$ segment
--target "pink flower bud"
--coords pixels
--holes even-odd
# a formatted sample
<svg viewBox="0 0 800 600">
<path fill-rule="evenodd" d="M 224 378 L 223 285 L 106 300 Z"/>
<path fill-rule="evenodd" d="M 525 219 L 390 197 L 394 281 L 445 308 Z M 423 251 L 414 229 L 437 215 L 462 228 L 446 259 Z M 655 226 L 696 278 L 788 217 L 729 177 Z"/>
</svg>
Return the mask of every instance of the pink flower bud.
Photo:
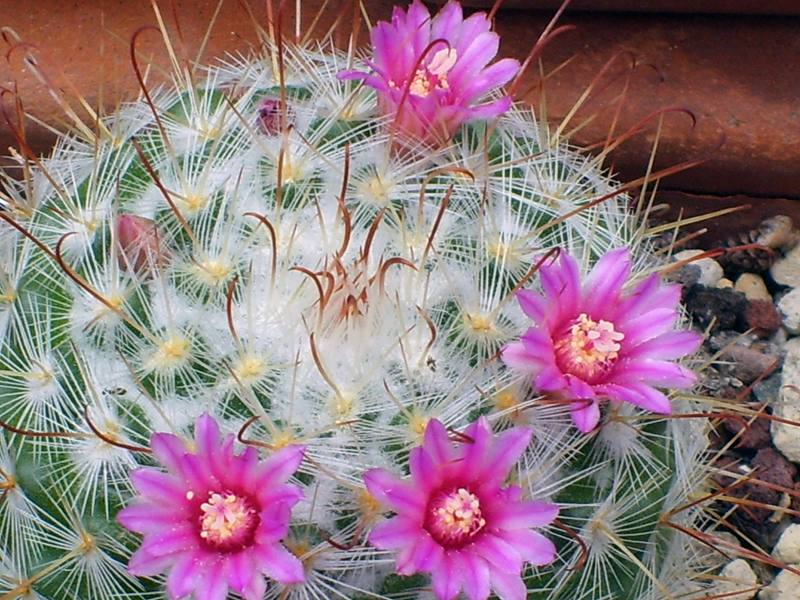
<svg viewBox="0 0 800 600">
<path fill-rule="evenodd" d="M 258 124 L 261 131 L 267 135 L 272 136 L 277 136 L 282 132 L 283 128 L 282 123 L 284 109 L 280 99 L 267 96 L 260 101 L 258 105 Z M 286 119 L 287 125 L 291 124 L 290 114 L 287 109 Z"/>
<path fill-rule="evenodd" d="M 118 217 L 116 228 L 117 243 L 120 251 L 119 256 L 119 265 L 124 270 L 141 275 L 147 273 L 155 266 L 163 266 L 168 258 L 163 237 L 154 220 L 134 215 L 124 214 Z"/>
</svg>

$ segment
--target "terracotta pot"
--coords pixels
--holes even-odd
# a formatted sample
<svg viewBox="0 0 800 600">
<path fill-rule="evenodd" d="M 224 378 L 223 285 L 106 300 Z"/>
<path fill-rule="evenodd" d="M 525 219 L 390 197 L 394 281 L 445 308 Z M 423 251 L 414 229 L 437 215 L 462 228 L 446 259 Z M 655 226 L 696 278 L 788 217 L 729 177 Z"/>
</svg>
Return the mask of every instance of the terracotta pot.
<svg viewBox="0 0 800 600">
<path fill-rule="evenodd" d="M 703 13 L 726 14 L 776 15 L 800 15 L 800 4 L 795 0 L 727 0 L 723 2 L 716 0 L 571 0 L 568 10 L 643 12 L 674 13 L 678 12 L 694 14 Z M 501 9 L 546 10 L 557 10 L 562 4 L 564 0 L 502 0 Z M 494 5 L 494 0 L 465 0 L 461 3 L 465 6 L 488 8 Z M 437 4 L 443 4 L 448 0 L 432 0 Z"/>
<path fill-rule="evenodd" d="M 584 107 L 566 126 L 577 144 L 590 145 L 605 140 L 614 121 L 618 134 L 665 108 L 685 109 L 695 115 L 695 126 L 687 114 L 676 110 L 665 115 L 660 136 L 658 169 L 706 157 L 705 164 L 667 179 L 662 185 L 697 193 L 800 197 L 800 110 L 797 103 L 800 74 L 800 18 L 592 13 L 567 13 L 561 21 L 578 27 L 549 42 L 542 55 L 543 72 L 552 72 L 566 60 L 570 63 L 541 85 L 538 67 L 530 69 L 518 91 L 538 109 L 546 99 L 546 116 L 556 127 L 595 77 L 610 63 Z M 29 113 L 49 126 L 28 120 L 25 127 L 25 141 L 33 153 L 46 152 L 55 139 L 50 127 L 62 129 L 70 125 L 61 108 L 24 60 L 28 51 L 49 81 L 91 123 L 75 98 L 79 92 L 90 106 L 112 111 L 119 101 L 136 97 L 140 90 L 130 62 L 130 39 L 140 27 L 157 23 L 149 0 L 86 0 L 65 4 L 59 0 L 17 0 L 14 11 L 5 11 L 2 22 L 27 43 L 18 45 L 8 29 L 0 65 L 0 86 L 18 91 Z M 258 42 L 256 28 L 268 22 L 264 1 L 250 0 L 250 14 L 240 2 L 225 2 L 200 61 L 219 60 L 229 53 L 249 52 Z M 168 0 L 164 0 L 161 12 L 172 30 L 177 16 L 184 45 L 175 49 L 178 55 L 195 59 L 218 0 L 175 1 L 175 16 Z M 506 11 L 498 13 L 496 28 L 503 38 L 501 53 L 524 59 L 553 13 Z M 622 144 L 608 164 L 624 178 L 633 180 L 644 172 L 655 137 L 654 120 L 649 128 Z M 169 61 L 158 32 L 146 30 L 138 34 L 136 47 L 143 70 L 151 61 L 150 86 L 160 78 L 157 66 L 168 67 Z M 350 0 L 331 0 L 314 34 L 320 36 L 337 17 L 343 20 L 338 42 L 344 44 L 355 19 Z M 5 155 L 21 129 L 15 120 L 13 96 L 3 94 L 3 108 L 16 130 L 0 121 L 0 154 Z M 392 0 L 367 0 L 367 8 L 374 20 L 390 16 Z M 322 0 L 304 0 L 302 27 L 309 25 Z M 624 103 L 618 114 L 615 101 L 624 90 Z M 359 29 L 361 45 L 368 40 L 364 24 Z M 286 18 L 286 29 L 294 31 L 294 19 Z"/>
</svg>

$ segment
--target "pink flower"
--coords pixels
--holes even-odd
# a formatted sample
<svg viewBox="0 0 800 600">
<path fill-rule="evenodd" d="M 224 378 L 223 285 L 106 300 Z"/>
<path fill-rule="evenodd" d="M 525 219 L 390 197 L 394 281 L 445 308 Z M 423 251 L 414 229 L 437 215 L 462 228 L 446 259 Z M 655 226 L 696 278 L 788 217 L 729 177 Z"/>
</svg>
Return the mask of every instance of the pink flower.
<svg viewBox="0 0 800 600">
<path fill-rule="evenodd" d="M 463 123 L 471 119 L 490 119 L 507 111 L 512 102 L 509 95 L 488 103 L 475 106 L 486 94 L 510 81 L 521 68 L 517 60 L 505 58 L 487 67 L 498 51 L 500 37 L 490 30 L 492 26 L 485 13 L 476 13 L 464 20 L 460 3 L 450 0 L 432 20 L 428 10 L 419 0 L 415 0 L 407 11 L 395 6 L 391 23 L 380 22 L 370 31 L 374 57 L 367 63 L 376 73 L 368 74 L 350 71 L 339 74 L 343 78 L 364 78 L 364 83 L 378 91 L 380 111 L 396 117 L 401 136 L 414 141 L 449 138 Z"/>
<path fill-rule="evenodd" d="M 661 285 L 657 275 L 652 275 L 627 292 L 622 291 L 631 269 L 628 249 L 623 248 L 608 252 L 600 259 L 581 285 L 577 263 L 572 257 L 562 253 L 558 262 L 553 261 L 539 269 L 544 296 L 529 290 L 519 291 L 518 298 L 522 309 L 536 324 L 523 335 L 520 341 L 510 343 L 502 351 L 502 359 L 513 368 L 532 373 L 537 389 L 572 401 L 572 418 L 579 430 L 585 433 L 595 428 L 600 418 L 599 404 L 600 400 L 626 401 L 655 413 L 670 414 L 672 409 L 669 399 L 652 386 L 685 388 L 697 381 L 694 373 L 682 366 L 668 361 L 695 352 L 703 337 L 693 332 L 672 330 L 679 316 L 677 309 L 681 291 L 679 285 Z"/>
<path fill-rule="evenodd" d="M 151 445 L 154 456 L 166 467 L 167 472 L 151 468 L 141 468 L 131 472 L 131 479 L 140 496 L 138 502 L 121 510 L 117 518 L 125 528 L 145 535 L 142 545 L 131 557 L 127 571 L 137 576 L 150 576 L 169 571 L 166 585 L 169 596 L 175 600 L 193 593 L 195 600 L 225 600 L 230 588 L 247 600 L 262 600 L 266 590 L 264 575 L 286 584 L 304 581 L 303 565 L 280 542 L 287 534 L 292 508 L 303 496 L 299 486 L 285 482 L 297 469 L 303 457 L 303 447 L 289 445 L 259 463 L 257 450 L 249 446 L 242 454 L 233 454 L 233 435 L 221 440 L 219 425 L 206 413 L 196 423 L 194 448 L 190 451 L 181 439 L 171 434 L 157 433 L 152 436 Z"/>
<path fill-rule="evenodd" d="M 427 426 L 422 446 L 412 449 L 409 456 L 410 480 L 401 480 L 383 469 L 372 469 L 364 475 L 367 490 L 375 499 L 395 512 L 396 516 L 377 525 L 369 536 L 370 543 L 380 549 L 396 549 L 396 571 L 403 575 L 424 572 L 431 573 L 433 591 L 440 600 L 452 600 L 463 588 L 469 600 L 485 600 L 492 589 L 501 600 L 525 600 L 527 590 L 520 575 L 524 564 L 545 565 L 555 560 L 555 545 L 532 528 L 550 524 L 558 514 L 558 508 L 551 503 L 522 499 L 522 489 L 515 485 L 501 487 L 510 470 L 530 443 L 531 431 L 516 427 L 494 436 L 487 420 L 483 417 L 467 428 L 462 439 L 455 443 L 450 440 L 446 429 L 438 420 L 431 420 Z"/>
</svg>

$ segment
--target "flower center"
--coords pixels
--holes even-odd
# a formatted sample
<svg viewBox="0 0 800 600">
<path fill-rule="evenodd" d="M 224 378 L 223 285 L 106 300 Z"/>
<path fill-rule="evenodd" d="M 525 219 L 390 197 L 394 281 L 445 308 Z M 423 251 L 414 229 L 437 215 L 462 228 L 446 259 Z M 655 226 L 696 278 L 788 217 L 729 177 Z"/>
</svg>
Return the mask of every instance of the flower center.
<svg viewBox="0 0 800 600">
<path fill-rule="evenodd" d="M 201 514 L 199 518 L 200 536 L 207 544 L 220 552 L 229 552 L 238 551 L 252 543 L 256 528 L 260 523 L 260 516 L 249 499 L 230 492 L 223 493 L 209 492 L 208 501 L 200 505 Z"/>
<path fill-rule="evenodd" d="M 604 320 L 595 323 L 587 314 L 582 312 L 572 324 L 565 336 L 555 342 L 554 346 L 557 364 L 562 371 L 573 375 L 590 384 L 595 383 L 610 370 L 616 361 L 621 346 L 618 342 L 622 341 L 626 335 L 615 330 L 613 324 Z"/>
<path fill-rule="evenodd" d="M 446 493 L 440 492 L 433 495 L 427 509 L 424 527 L 430 533 L 434 540 L 446 549 L 453 549 L 462 547 L 472 541 L 475 537 L 485 526 L 486 522 L 482 515 L 479 498 L 468 490 L 464 488 L 459 488 Z"/>
<path fill-rule="evenodd" d="M 409 89 L 409 94 L 422 98 L 428 97 L 432 89 L 440 89 L 445 90 L 449 89 L 449 84 L 447 78 L 447 74 L 453 67 L 457 60 L 457 52 L 454 48 L 438 50 L 434 55 L 430 63 L 425 67 L 417 69 Z"/>
</svg>

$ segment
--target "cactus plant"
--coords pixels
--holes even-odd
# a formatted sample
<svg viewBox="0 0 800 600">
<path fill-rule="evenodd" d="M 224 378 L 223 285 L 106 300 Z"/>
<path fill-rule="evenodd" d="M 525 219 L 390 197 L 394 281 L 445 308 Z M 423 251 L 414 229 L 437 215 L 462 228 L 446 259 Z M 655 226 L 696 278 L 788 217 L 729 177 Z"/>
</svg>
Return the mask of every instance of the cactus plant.
<svg viewBox="0 0 800 600">
<path fill-rule="evenodd" d="M 263 54 L 208 67 L 203 81 L 178 70 L 173 85 L 153 90 L 94 124 L 62 135 L 51 156 L 26 166 L 25 181 L 5 180 L 0 335 L 0 478 L 0 589 L 6 598 L 226 598 L 365 598 L 466 597 L 604 599 L 686 598 L 704 587 L 694 575 L 713 568 L 701 547 L 662 523 L 668 512 L 686 529 L 697 525 L 699 508 L 678 511 L 703 483 L 703 421 L 657 416 L 627 403 L 590 403 L 597 412 L 576 429 L 569 410 L 577 398 L 555 398 L 537 376 L 506 366 L 526 366 L 517 346 L 535 311 L 517 291 L 537 288 L 558 252 L 569 255 L 575 277 L 585 275 L 614 248 L 630 249 L 613 285 L 653 295 L 660 284 L 644 277 L 658 268 L 642 223 L 630 213 L 625 193 L 595 159 L 573 150 L 526 109 L 492 89 L 510 79 L 517 64 L 500 60 L 479 87 L 458 97 L 408 100 L 413 82 L 360 74 L 385 67 L 386 56 L 368 63 L 332 48 L 271 40 Z M 407 63 L 437 91 L 450 92 L 487 66 L 497 42 L 484 15 L 464 19 L 454 1 L 432 23 L 420 3 L 374 30 L 373 40 L 433 26 Z M 431 492 L 440 522 L 436 540 L 448 539 L 447 568 L 421 559 L 392 536 L 407 515 L 406 475 L 420 485 L 444 468 L 451 489 Z M 691 398 L 671 392 L 658 412 L 692 412 Z M 673 326 L 676 298 L 653 299 L 667 314 L 658 332 Z M 481 56 L 470 68 L 467 33 L 479 30 Z M 487 530 L 483 554 L 464 550 L 478 532 Z M 478 481 L 492 469 L 501 468 L 489 486 Z M 475 472 L 469 477 L 451 462 L 465 461 Z"/>
</svg>

